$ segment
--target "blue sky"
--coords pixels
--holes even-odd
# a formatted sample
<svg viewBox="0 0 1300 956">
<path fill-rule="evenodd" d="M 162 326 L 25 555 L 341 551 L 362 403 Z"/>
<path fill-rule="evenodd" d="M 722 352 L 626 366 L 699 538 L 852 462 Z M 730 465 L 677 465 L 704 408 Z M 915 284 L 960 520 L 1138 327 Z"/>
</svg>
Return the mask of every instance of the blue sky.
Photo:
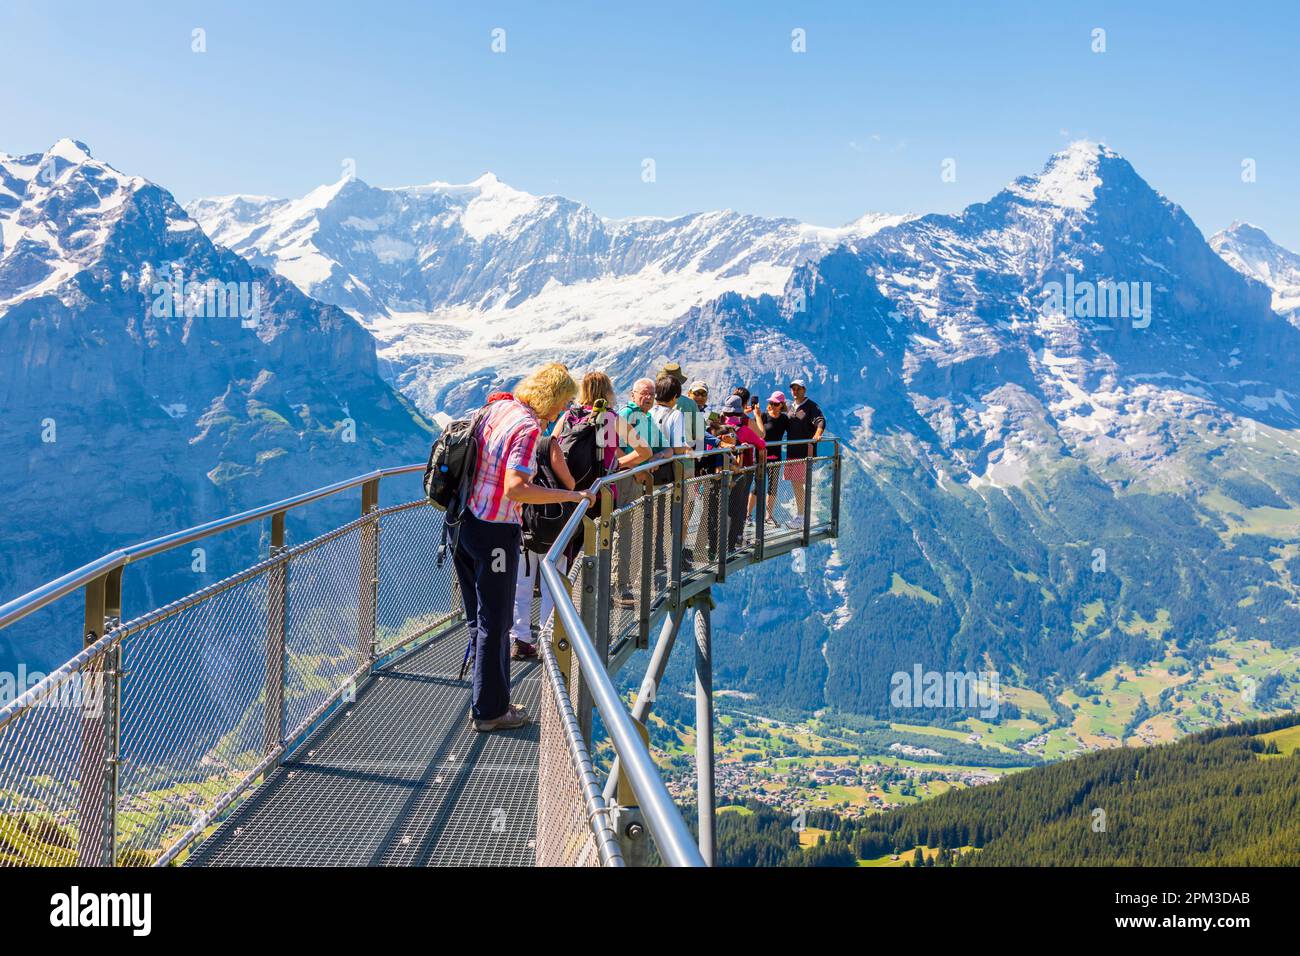
<svg viewBox="0 0 1300 956">
<path fill-rule="evenodd" d="M 1017 175 L 1038 170 L 1051 152 L 1075 138 L 1100 139 L 1126 156 L 1149 182 L 1186 208 L 1207 235 L 1237 218 L 1249 219 L 1293 249 L 1300 249 L 1300 116 L 1295 68 L 1300 45 L 1300 3 L 1015 3 L 473 3 L 240 1 L 156 3 L 4 0 L 0 8 L 0 152 L 38 152 L 65 134 L 85 141 L 99 158 L 165 185 L 181 199 L 235 192 L 293 196 L 338 178 L 347 158 L 375 186 L 470 180 L 489 169 L 519 189 L 568 195 L 607 216 L 666 215 L 724 207 L 836 226 L 869 211 L 951 211 L 987 198 Z M 207 53 L 191 52 L 193 29 L 205 29 Z M 806 30 L 807 53 L 791 51 L 794 28 Z M 491 52 L 493 28 L 505 29 L 506 52 Z M 956 182 L 940 180 L 944 159 L 956 159 Z M 1257 182 L 1242 183 L 1241 163 L 1256 161 Z M 1106 30 L 1106 52 L 1092 53 L 1094 28 Z M 655 160 L 655 182 L 641 179 L 645 158 Z"/>
</svg>

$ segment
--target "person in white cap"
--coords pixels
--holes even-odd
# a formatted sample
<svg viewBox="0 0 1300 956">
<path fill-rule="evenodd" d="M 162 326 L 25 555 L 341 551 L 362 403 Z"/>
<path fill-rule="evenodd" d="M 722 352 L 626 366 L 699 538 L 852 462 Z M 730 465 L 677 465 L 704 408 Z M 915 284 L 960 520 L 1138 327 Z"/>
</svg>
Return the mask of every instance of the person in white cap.
<svg viewBox="0 0 1300 956">
<path fill-rule="evenodd" d="M 687 396 L 695 402 L 699 415 L 704 415 L 707 411 L 709 391 L 708 384 L 700 379 L 691 384 L 687 391 Z"/>
</svg>

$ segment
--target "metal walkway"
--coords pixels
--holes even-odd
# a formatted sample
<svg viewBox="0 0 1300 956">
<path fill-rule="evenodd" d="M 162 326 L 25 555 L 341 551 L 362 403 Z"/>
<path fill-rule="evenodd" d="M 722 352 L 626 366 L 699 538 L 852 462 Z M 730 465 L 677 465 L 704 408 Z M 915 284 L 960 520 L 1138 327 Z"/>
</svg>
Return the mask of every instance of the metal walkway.
<svg viewBox="0 0 1300 956">
<path fill-rule="evenodd" d="M 463 628 L 457 628 L 425 647 L 381 669 L 358 692 L 357 699 L 333 716 L 199 847 L 186 866 L 432 866 L 533 865 L 535 843 L 540 686 L 538 662 L 512 662 L 512 699 L 524 705 L 535 719 L 527 727 L 511 732 L 479 734 L 468 725 L 470 681 L 456 679 L 467 639 Z"/>
<path fill-rule="evenodd" d="M 745 448 L 697 452 L 649 461 L 595 483 L 596 501 L 578 504 L 539 569 L 556 611 L 541 632 L 539 661 L 513 664 L 514 698 L 534 719 L 518 731 L 477 735 L 469 724 L 470 681 L 458 679 L 467 633 L 450 563 L 438 556 L 444 515 L 422 498 L 381 505 L 381 482 L 421 473 L 421 463 L 384 469 L 116 551 L 0 606 L 0 630 L 43 609 L 84 636 L 83 650 L 0 710 L 0 866 L 595 866 L 641 865 L 654 857 L 674 867 L 707 865 L 714 857 L 712 747 L 696 752 L 696 832 L 687 825 L 650 750 L 646 724 L 683 622 L 693 622 L 695 738 L 713 741 L 711 589 L 752 565 L 791 554 L 794 574 L 806 571 L 802 550 L 838 536 L 841 458 L 838 440 L 823 437 L 820 451 L 800 460 L 748 461 Z M 123 575 L 135 563 L 241 528 L 249 541 L 265 541 L 242 569 L 152 610 L 124 608 Z M 319 502 L 356 490 L 362 494 L 357 516 L 310 538 L 293 514 Z M 640 650 L 651 652 L 630 708 L 614 680 Z M 611 759 L 609 768 L 593 763 L 597 715 Z"/>
</svg>

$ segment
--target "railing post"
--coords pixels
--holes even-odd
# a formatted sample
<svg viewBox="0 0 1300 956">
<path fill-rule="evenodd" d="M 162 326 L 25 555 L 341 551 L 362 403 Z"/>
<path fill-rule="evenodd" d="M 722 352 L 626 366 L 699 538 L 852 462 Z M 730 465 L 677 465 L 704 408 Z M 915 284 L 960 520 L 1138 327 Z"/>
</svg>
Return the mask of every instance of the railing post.
<svg viewBox="0 0 1300 956">
<path fill-rule="evenodd" d="M 590 632 L 603 663 L 607 664 L 609 656 L 612 576 L 613 499 L 609 486 L 604 486 L 599 493 L 600 513 L 596 557 L 596 583 L 594 628 Z"/>
<path fill-rule="evenodd" d="M 718 583 L 725 582 L 730 532 L 729 519 L 731 484 L 733 465 L 732 455 L 724 450 L 722 462 L 722 469 L 718 472 L 720 484 L 720 502 L 717 526 L 719 530 L 716 579 Z"/>
<path fill-rule="evenodd" d="M 759 455 L 764 453 L 755 451 L 755 497 L 756 495 L 754 558 L 755 562 L 763 561 L 763 548 L 765 535 L 767 486 L 769 465 L 765 457 L 760 461 Z"/>
<path fill-rule="evenodd" d="M 639 639 L 647 645 L 651 607 L 654 590 L 653 586 L 656 545 L 654 532 L 655 524 L 655 501 L 653 481 L 640 485 L 644 500 L 639 589 L 638 604 L 639 626 Z"/>
<path fill-rule="evenodd" d="M 834 443 L 834 451 L 832 485 L 832 506 L 830 537 L 838 537 L 840 518 L 840 501 L 842 476 L 841 472 L 842 462 L 840 445 L 837 439 Z"/>
<path fill-rule="evenodd" d="M 87 685 L 83 685 L 78 811 L 77 861 L 79 866 L 113 866 L 116 862 L 116 817 L 118 798 L 118 773 L 121 690 L 121 644 L 115 646 L 86 668 Z M 91 646 L 120 621 L 122 609 L 121 594 L 122 568 L 117 568 L 90 582 L 85 589 L 84 645 Z"/>
<path fill-rule="evenodd" d="M 278 750 L 284 743 L 284 692 L 288 562 L 282 561 L 271 567 L 268 573 L 267 620 L 265 643 L 266 655 L 264 678 L 264 719 L 263 754 L 268 755 Z M 285 511 L 272 515 L 270 556 L 275 557 L 285 552 Z"/>
<path fill-rule="evenodd" d="M 813 507 L 813 496 L 812 492 L 813 486 L 812 478 L 816 448 L 814 444 L 812 452 L 804 461 L 804 506 L 802 540 L 803 547 L 807 548 L 810 542 L 811 518 Z"/>
<path fill-rule="evenodd" d="M 711 646 L 711 593 L 706 590 L 693 599 L 695 614 L 695 674 L 697 795 L 699 846 L 706 865 L 713 866 L 715 859 L 714 761 L 713 752 L 714 733 Z"/>
<path fill-rule="evenodd" d="M 358 617 L 357 659 L 359 669 L 373 664 L 376 656 L 376 633 L 378 570 L 378 539 L 379 531 L 378 518 L 374 517 L 361 525 L 359 534 L 360 562 Z M 379 479 L 375 478 L 362 484 L 362 501 L 361 512 L 364 517 L 370 515 L 378 509 L 379 489 Z"/>
<path fill-rule="evenodd" d="M 668 534 L 670 542 L 670 606 L 676 608 L 680 606 L 683 554 L 685 531 L 683 527 L 684 463 L 676 459 L 673 463 L 673 482 Z"/>
<path fill-rule="evenodd" d="M 582 603 L 579 609 L 582 624 L 589 635 L 596 633 L 597 610 L 602 584 L 599 578 L 600 531 L 595 521 L 584 517 L 584 545 L 581 570 Z M 578 681 L 578 695 L 574 704 L 579 725 L 584 741 L 590 746 L 592 735 L 594 701 L 576 654 L 571 653 L 571 645 L 566 635 L 557 633 L 557 637 L 563 637 L 569 665 L 564 672 L 572 700 L 573 681 L 576 673 Z M 558 612 L 555 617 L 557 627 L 561 624 Z M 604 587 L 609 588 L 606 580 Z"/>
</svg>

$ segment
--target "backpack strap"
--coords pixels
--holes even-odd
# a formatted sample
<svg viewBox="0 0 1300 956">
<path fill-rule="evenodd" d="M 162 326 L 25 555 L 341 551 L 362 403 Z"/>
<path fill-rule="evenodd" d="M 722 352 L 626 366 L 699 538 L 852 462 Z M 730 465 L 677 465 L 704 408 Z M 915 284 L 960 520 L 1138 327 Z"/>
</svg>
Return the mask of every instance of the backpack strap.
<svg viewBox="0 0 1300 956">
<path fill-rule="evenodd" d="M 471 418 L 470 440 L 475 443 L 472 466 L 463 473 L 457 490 L 445 514 L 440 544 L 435 565 L 441 569 L 449 546 L 453 553 L 458 545 L 460 529 L 464 514 L 468 507 L 468 491 L 472 486 L 472 482 L 478 466 L 477 438 L 479 429 L 490 408 L 490 402 L 477 410 Z"/>
</svg>

